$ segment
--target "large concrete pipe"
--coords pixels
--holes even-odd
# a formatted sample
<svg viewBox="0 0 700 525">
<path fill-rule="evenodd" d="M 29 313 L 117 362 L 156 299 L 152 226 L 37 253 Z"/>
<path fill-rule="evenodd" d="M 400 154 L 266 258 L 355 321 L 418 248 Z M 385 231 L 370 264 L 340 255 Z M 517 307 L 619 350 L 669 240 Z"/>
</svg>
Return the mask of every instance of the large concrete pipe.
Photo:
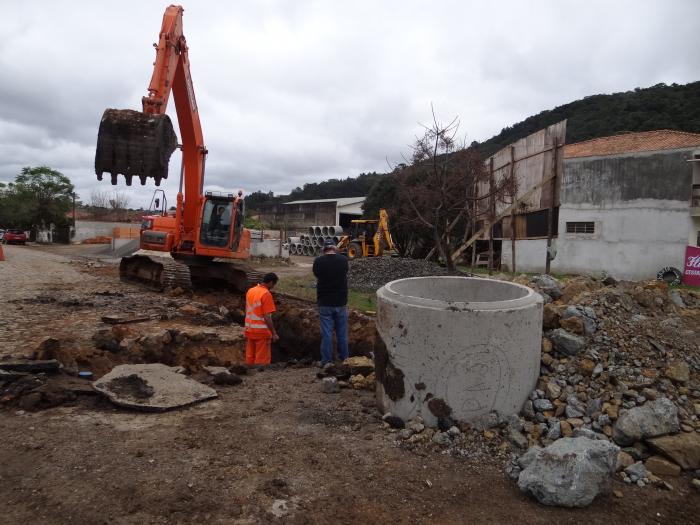
<svg viewBox="0 0 700 525">
<path fill-rule="evenodd" d="M 316 236 L 320 236 L 322 231 L 321 226 L 315 226 L 314 229 L 314 235 Z"/>
<path fill-rule="evenodd" d="M 315 245 L 318 247 L 322 247 L 324 244 L 324 237 L 320 236 L 315 238 Z"/>
<path fill-rule="evenodd" d="M 315 226 L 309 226 L 308 229 L 308 235 L 313 236 L 315 232 Z"/>
<path fill-rule="evenodd" d="M 329 227 L 327 226 L 322 226 L 321 229 L 321 235 L 324 237 L 328 236 L 329 232 Z"/>
<path fill-rule="evenodd" d="M 518 413 L 534 388 L 539 373 L 542 330 L 542 297 L 530 288 L 508 282 L 478 278 L 450 277 L 420 277 L 392 281 L 378 290 L 377 328 L 383 342 L 375 353 L 378 405 L 383 412 L 389 412 L 406 420 L 419 415 L 431 426 L 436 425 L 438 418 L 450 418 L 460 421 L 468 421 L 493 411 L 506 415 Z"/>
<path fill-rule="evenodd" d="M 332 236 L 337 236 L 342 235 L 343 231 L 343 227 L 339 225 L 329 226 L 329 235 Z"/>
</svg>

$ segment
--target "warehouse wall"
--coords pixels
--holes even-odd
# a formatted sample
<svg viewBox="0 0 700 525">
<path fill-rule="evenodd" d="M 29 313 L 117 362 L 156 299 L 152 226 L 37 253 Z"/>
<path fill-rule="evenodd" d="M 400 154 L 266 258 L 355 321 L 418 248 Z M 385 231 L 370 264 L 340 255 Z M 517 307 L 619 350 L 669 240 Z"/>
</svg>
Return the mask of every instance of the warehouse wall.
<svg viewBox="0 0 700 525">
<path fill-rule="evenodd" d="M 695 228 L 689 212 L 692 177 L 692 166 L 686 160 L 691 158 L 693 150 L 688 149 L 599 157 L 567 159 L 564 166 L 564 174 L 561 186 L 558 233 L 556 242 L 557 254 L 551 265 L 552 271 L 559 273 L 583 273 L 595 275 L 607 273 L 619 278 L 634 279 L 653 278 L 660 268 L 674 266 L 682 270 L 685 248 Z M 544 270 L 546 240 L 524 240 L 516 242 L 516 267 L 518 271 L 539 272 Z M 567 233 L 567 222 L 586 222 L 594 224 L 594 233 Z M 502 264 L 509 264 L 511 259 L 510 243 L 503 242 Z"/>
</svg>

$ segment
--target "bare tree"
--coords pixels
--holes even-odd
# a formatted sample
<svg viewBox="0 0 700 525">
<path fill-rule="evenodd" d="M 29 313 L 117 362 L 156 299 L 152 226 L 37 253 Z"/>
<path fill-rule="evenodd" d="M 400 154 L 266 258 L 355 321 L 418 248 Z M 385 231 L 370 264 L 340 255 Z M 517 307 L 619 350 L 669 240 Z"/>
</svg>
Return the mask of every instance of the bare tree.
<svg viewBox="0 0 700 525">
<path fill-rule="evenodd" d="M 424 134 L 415 140 L 409 167 L 398 171 L 399 200 L 403 209 L 399 219 L 403 224 L 422 229 L 431 239 L 434 248 L 428 252 L 428 257 L 437 252 L 448 268 L 453 271 L 455 263 L 451 252 L 474 228 L 476 221 L 488 216 L 492 207 L 478 204 L 482 201 L 490 201 L 503 198 L 510 190 L 511 179 L 507 178 L 495 185 L 491 185 L 487 191 L 479 191 L 479 184 L 489 179 L 479 152 L 474 147 L 466 147 L 456 140 L 460 121 L 456 118 L 447 124 L 440 123 L 434 113 L 432 126 L 424 126 Z"/>
<path fill-rule="evenodd" d="M 93 216 L 98 219 L 106 217 L 109 212 L 110 191 L 99 189 L 93 189 L 90 194 L 89 204 Z"/>
<path fill-rule="evenodd" d="M 90 196 L 90 205 L 93 215 L 97 218 L 105 218 L 110 214 L 113 220 L 120 220 L 128 206 L 130 199 L 128 195 L 117 190 L 111 192 L 106 190 L 92 189 Z"/>
<path fill-rule="evenodd" d="M 117 220 L 121 220 L 128 206 L 130 199 L 128 195 L 115 189 L 109 200 L 110 207 L 113 211 L 114 218 Z"/>
<path fill-rule="evenodd" d="M 90 206 L 96 208 L 102 208 L 107 209 L 109 205 L 110 193 L 106 190 L 97 189 L 93 189 L 90 194 Z"/>
</svg>

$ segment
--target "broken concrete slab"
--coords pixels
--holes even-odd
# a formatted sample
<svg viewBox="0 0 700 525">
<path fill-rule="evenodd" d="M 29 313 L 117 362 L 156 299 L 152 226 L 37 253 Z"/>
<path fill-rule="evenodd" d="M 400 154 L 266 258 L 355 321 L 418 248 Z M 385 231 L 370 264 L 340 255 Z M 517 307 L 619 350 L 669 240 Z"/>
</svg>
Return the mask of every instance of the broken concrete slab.
<svg viewBox="0 0 700 525">
<path fill-rule="evenodd" d="M 120 365 L 98 380 L 93 383 L 93 388 L 106 396 L 114 403 L 120 406 L 146 411 L 163 411 L 184 406 L 218 397 L 215 390 L 181 374 L 176 367 L 170 367 L 160 363 L 150 364 Z"/>
<path fill-rule="evenodd" d="M 0 369 L 8 371 L 19 372 L 37 373 L 44 372 L 54 372 L 58 371 L 60 367 L 60 363 L 56 359 L 44 360 L 14 359 L 4 361 L 0 361 Z"/>
</svg>

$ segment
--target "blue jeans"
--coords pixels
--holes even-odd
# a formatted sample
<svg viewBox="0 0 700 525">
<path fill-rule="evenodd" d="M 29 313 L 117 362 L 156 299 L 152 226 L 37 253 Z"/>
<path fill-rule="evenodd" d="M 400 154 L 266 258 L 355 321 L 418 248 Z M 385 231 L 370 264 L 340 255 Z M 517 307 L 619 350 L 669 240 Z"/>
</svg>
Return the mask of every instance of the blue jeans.
<svg viewBox="0 0 700 525">
<path fill-rule="evenodd" d="M 340 360 L 344 360 L 349 357 L 348 346 L 348 311 L 346 306 L 319 306 L 319 311 L 321 334 L 321 360 L 324 364 L 332 361 L 332 346 L 333 332 L 335 328 L 337 343 L 337 348 Z"/>
</svg>

